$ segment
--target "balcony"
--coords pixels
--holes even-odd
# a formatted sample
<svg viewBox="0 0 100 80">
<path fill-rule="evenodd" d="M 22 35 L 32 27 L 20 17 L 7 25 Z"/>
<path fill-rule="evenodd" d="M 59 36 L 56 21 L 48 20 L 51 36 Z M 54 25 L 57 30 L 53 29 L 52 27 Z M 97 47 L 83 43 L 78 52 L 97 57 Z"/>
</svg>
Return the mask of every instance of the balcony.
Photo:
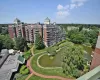
<svg viewBox="0 0 100 80">
<path fill-rule="evenodd" d="M 100 80 L 100 66 L 99 66 L 95 68 L 82 76 L 75 80 Z"/>
</svg>

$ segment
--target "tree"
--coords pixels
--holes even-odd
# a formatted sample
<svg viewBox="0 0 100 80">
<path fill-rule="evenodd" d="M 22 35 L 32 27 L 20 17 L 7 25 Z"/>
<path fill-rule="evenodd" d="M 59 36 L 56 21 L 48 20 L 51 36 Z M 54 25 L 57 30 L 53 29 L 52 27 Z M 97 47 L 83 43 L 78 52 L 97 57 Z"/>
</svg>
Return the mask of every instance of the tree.
<svg viewBox="0 0 100 80">
<path fill-rule="evenodd" d="M 68 31 L 68 34 L 67 35 L 71 42 L 75 43 L 76 44 L 88 44 L 92 46 L 92 48 L 96 48 L 95 47 L 97 41 L 98 33 L 99 33 L 98 28 L 94 28 L 91 30 L 81 30 L 83 28 L 79 27 L 82 28 L 78 30 L 77 29 L 73 30 L 75 29 Z"/>
<path fill-rule="evenodd" d="M 2 33 L 2 26 L 0 24 L 0 33 Z"/>
<path fill-rule="evenodd" d="M 70 38 L 72 42 L 77 44 L 81 44 L 85 42 L 85 36 L 83 34 L 79 33 L 77 34 L 72 34 Z"/>
<path fill-rule="evenodd" d="M 25 52 L 23 56 L 24 56 L 25 60 L 28 60 L 31 55 L 31 53 L 32 52 L 28 51 L 26 52 Z"/>
<path fill-rule="evenodd" d="M 91 30 L 89 31 L 85 31 L 84 34 L 87 41 L 88 39 L 88 41 L 92 46 L 92 48 L 95 48 L 96 42 L 97 42 L 98 32 L 99 34 L 98 30 Z"/>
<path fill-rule="evenodd" d="M 24 51 L 25 47 L 28 48 L 27 43 L 25 39 L 19 36 L 19 38 L 18 36 L 15 40 L 16 44 L 14 45 L 16 45 L 16 49 L 21 50 L 19 51 Z"/>
<path fill-rule="evenodd" d="M 14 43 L 12 39 L 7 35 L 4 37 L 4 40 L 3 47 L 8 49 L 12 49 L 14 47 Z"/>
<path fill-rule="evenodd" d="M 27 65 L 23 65 L 20 70 L 20 74 L 23 74 L 24 75 L 29 73 L 29 69 L 25 66 Z"/>
<path fill-rule="evenodd" d="M 64 46 L 60 51 L 61 54 L 62 52 L 62 63 L 63 73 L 64 73 L 68 76 L 69 75 L 77 78 L 78 77 L 81 75 L 80 71 L 84 71 L 84 65 L 88 65 L 85 63 L 87 62 L 84 57 L 84 55 L 83 48 L 79 46 L 72 45 L 71 43 L 67 43 L 66 45 L 68 46 Z"/>
<path fill-rule="evenodd" d="M 3 37 L 4 36 L 0 35 L 0 52 L 3 47 Z"/>
<path fill-rule="evenodd" d="M 0 34 L 4 35 L 8 34 L 8 25 L 6 24 L 0 24 Z"/>
<path fill-rule="evenodd" d="M 56 47 L 49 47 L 48 49 L 47 47 L 47 51 L 51 56 L 55 56 L 56 54 Z"/>
<path fill-rule="evenodd" d="M 82 31 L 83 27 L 84 26 L 80 25 L 79 30 L 79 32 Z"/>
<path fill-rule="evenodd" d="M 4 48 L 8 49 L 12 49 L 14 46 L 13 40 L 7 35 L 0 35 L 0 50 Z"/>
<path fill-rule="evenodd" d="M 73 29 L 67 32 L 69 33 L 67 34 L 68 38 L 70 38 L 72 34 L 78 34 L 79 32 L 79 30 L 77 29 Z"/>
<path fill-rule="evenodd" d="M 37 49 L 41 49 L 45 48 L 45 46 L 41 37 L 39 33 L 37 32 L 35 36 L 36 37 L 35 42 L 35 48 Z"/>
</svg>

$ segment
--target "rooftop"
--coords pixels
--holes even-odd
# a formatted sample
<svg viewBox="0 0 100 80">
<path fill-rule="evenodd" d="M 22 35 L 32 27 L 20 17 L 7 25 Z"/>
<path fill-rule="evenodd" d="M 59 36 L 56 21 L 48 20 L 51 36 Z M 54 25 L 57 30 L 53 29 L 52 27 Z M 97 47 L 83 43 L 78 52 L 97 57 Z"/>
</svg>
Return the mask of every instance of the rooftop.
<svg viewBox="0 0 100 80">
<path fill-rule="evenodd" d="M 6 60 L 9 55 L 8 51 L 6 50 L 8 49 L 3 49 L 2 51 L 1 49 L 0 58 L 0 69 L 1 67 Z"/>
<path fill-rule="evenodd" d="M 16 72 L 17 70 L 19 65 L 17 61 L 18 55 L 9 55 L 9 56 L 2 66 L 0 70 L 0 71 L 3 70 L 15 69 Z"/>
<path fill-rule="evenodd" d="M 21 21 L 17 18 L 15 18 L 14 22 L 19 22 Z"/>
<path fill-rule="evenodd" d="M 46 21 L 50 21 L 50 19 L 48 17 L 44 20 Z"/>
<path fill-rule="evenodd" d="M 3 70 L 5 71 L 0 71 L 0 80 L 10 80 L 12 74 L 11 70 Z"/>
<path fill-rule="evenodd" d="M 17 55 L 9 55 L 8 57 L 3 64 L 0 69 L 0 80 L 10 80 L 11 77 L 13 72 L 17 71 L 19 66 L 19 62 L 18 64 L 16 57 L 17 59 Z M 4 55 L 4 57 L 5 57 L 5 56 Z"/>
<path fill-rule="evenodd" d="M 25 59 L 21 56 L 19 56 L 21 55 L 16 53 L 15 55 L 9 55 L 9 54 L 8 50 L 6 50 L 8 51 L 4 50 L 3 49 L 2 54 L 6 54 L 4 55 L 3 56 L 0 60 L 1 61 L 2 60 L 2 64 L 0 70 L 0 80 L 10 80 L 10 79 L 12 75 L 12 73 L 17 71 L 19 66 L 19 60 L 21 63 L 25 63 L 24 62 Z M 8 53 L 6 53 L 7 51 Z M 12 51 L 11 50 L 11 52 L 12 52 Z M 4 59 L 2 59 L 2 58 L 3 58 Z M 5 60 L 5 58 L 6 58 L 6 59 Z"/>
<path fill-rule="evenodd" d="M 18 59 L 21 63 L 24 63 L 25 61 L 25 59 L 20 55 L 19 54 Z"/>
</svg>

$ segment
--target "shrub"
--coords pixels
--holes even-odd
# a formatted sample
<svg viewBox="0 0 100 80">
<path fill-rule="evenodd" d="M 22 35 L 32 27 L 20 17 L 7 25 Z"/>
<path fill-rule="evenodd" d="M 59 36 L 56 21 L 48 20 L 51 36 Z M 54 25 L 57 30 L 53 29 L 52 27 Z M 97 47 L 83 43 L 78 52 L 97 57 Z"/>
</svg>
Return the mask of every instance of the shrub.
<svg viewBox="0 0 100 80">
<path fill-rule="evenodd" d="M 29 73 L 29 69 L 24 65 L 23 65 L 20 70 L 20 74 L 23 74 L 24 75 Z"/>
<path fill-rule="evenodd" d="M 23 56 L 24 56 L 25 60 L 29 59 L 30 55 L 31 57 L 31 53 L 32 52 L 29 51 L 25 52 Z"/>
<path fill-rule="evenodd" d="M 56 47 L 50 47 L 46 49 L 48 50 L 47 51 L 50 55 L 55 56 L 56 54 Z"/>
<path fill-rule="evenodd" d="M 73 70 L 73 77 L 77 78 L 81 76 L 81 74 L 79 70 L 78 69 L 74 69 L 76 70 Z"/>
</svg>

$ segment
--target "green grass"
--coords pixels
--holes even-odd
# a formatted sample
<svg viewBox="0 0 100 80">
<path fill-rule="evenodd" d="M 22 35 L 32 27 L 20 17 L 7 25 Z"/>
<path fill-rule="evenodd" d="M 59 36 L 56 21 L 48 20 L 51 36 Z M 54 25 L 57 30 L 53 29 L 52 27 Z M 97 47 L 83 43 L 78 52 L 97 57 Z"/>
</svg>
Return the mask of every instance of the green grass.
<svg viewBox="0 0 100 80">
<path fill-rule="evenodd" d="M 41 74 L 48 75 L 53 75 L 51 76 L 55 75 L 53 76 L 59 76 L 69 78 L 73 78 L 70 76 L 66 75 L 61 71 L 63 71 L 62 68 L 46 69 L 44 69 L 37 66 L 37 59 L 40 55 L 45 54 L 42 52 L 45 52 L 47 48 L 40 50 L 38 50 L 34 49 L 36 55 L 34 56 L 31 62 L 31 67 L 32 65 L 33 70 Z M 66 43 L 70 42 L 68 43 L 74 45 L 73 43 L 66 40 L 67 41 L 64 41 L 60 42 L 53 46 L 52 47 L 58 50 L 59 49 L 63 47 L 64 46 L 66 46 Z M 36 53 L 40 53 L 42 54 L 38 54 Z M 48 46 L 48 48 L 49 48 L 49 47 Z M 61 51 L 60 52 L 61 54 Z"/>
<path fill-rule="evenodd" d="M 36 50 L 34 47 L 34 53 L 38 55 L 36 55 L 34 56 L 31 62 L 31 67 L 32 65 L 33 70 L 39 73 L 46 75 L 59 76 L 69 78 L 61 71 L 63 71 L 62 68 L 58 68 L 50 69 L 45 69 L 38 67 L 37 63 L 37 59 L 40 55 L 44 54 L 44 53 L 47 49 L 47 48 L 40 50 Z M 58 45 L 51 46 L 54 48 L 60 48 L 57 46 L 61 45 L 62 42 L 63 44 L 67 41 L 63 41 L 59 43 L 58 44 Z M 42 54 L 37 54 L 37 53 L 41 53 Z M 48 46 L 48 48 L 49 48 L 49 47 Z"/>
<path fill-rule="evenodd" d="M 37 58 L 42 54 L 43 54 L 45 53 L 41 53 L 41 54 L 35 55 L 32 60 L 31 63 L 31 67 L 32 65 L 33 70 L 39 73 L 46 75 L 52 75 L 65 77 L 67 76 L 61 72 L 63 71 L 62 68 L 49 69 L 44 69 L 37 66 Z"/>
<path fill-rule="evenodd" d="M 28 76 L 29 75 L 24 75 L 20 77 L 15 80 L 25 80 Z"/>
<path fill-rule="evenodd" d="M 49 48 L 50 48 L 50 47 L 46 47 L 43 49 L 39 50 L 35 49 L 35 47 L 32 49 L 34 50 L 34 54 L 40 53 L 41 51 L 41 53 L 45 51 Z M 50 46 L 56 49 L 60 47 L 57 47 L 63 43 L 64 45 L 67 40 L 62 40 L 64 41 L 59 42 L 56 44 L 52 46 Z"/>
<path fill-rule="evenodd" d="M 46 48 L 39 50 L 38 50 L 34 48 L 33 47 L 34 54 L 35 54 L 46 51 Z"/>
<path fill-rule="evenodd" d="M 59 80 L 57 79 L 53 79 L 43 78 L 33 75 L 35 76 L 33 76 L 30 78 L 28 79 L 31 80 Z"/>
</svg>

